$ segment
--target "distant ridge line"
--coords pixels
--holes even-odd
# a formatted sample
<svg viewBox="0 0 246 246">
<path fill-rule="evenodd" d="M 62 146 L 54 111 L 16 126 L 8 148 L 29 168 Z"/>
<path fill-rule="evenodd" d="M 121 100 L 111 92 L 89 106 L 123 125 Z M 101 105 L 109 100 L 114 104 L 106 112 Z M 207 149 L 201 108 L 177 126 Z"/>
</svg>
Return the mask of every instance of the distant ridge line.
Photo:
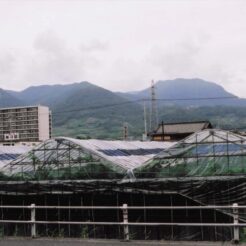
<svg viewBox="0 0 246 246">
<path fill-rule="evenodd" d="M 79 108 L 71 110 L 66 110 L 54 112 L 52 113 L 53 115 L 58 114 L 70 112 L 74 112 L 78 111 L 89 110 L 105 108 L 111 107 L 124 105 L 133 103 L 147 101 L 151 101 L 150 97 L 149 99 L 140 99 L 128 101 L 120 103 L 111 104 L 107 104 L 99 106 L 95 106 L 89 107 Z M 219 97 L 195 98 L 186 98 L 168 99 L 155 99 L 158 101 L 188 101 L 199 100 L 197 101 L 204 100 L 214 100 L 231 99 L 238 99 L 238 97 L 234 96 L 230 96 L 232 97 Z"/>
</svg>

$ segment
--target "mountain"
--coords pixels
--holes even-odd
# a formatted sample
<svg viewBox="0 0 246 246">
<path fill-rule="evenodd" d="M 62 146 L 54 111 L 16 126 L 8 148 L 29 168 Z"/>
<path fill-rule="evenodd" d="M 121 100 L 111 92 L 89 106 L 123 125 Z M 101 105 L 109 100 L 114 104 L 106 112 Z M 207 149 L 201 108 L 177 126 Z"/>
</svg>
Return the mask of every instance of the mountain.
<svg viewBox="0 0 246 246">
<path fill-rule="evenodd" d="M 109 138 L 118 139 L 122 137 L 123 133 L 123 124 L 127 121 L 130 136 L 140 137 L 143 131 L 143 107 L 140 99 L 146 98 L 150 98 L 150 89 L 146 88 L 145 90 L 126 93 L 115 93 L 85 81 L 82 82 L 64 85 L 51 85 L 33 86 L 19 92 L 0 89 L 0 107 L 32 105 L 44 105 L 49 106 L 52 111 L 53 119 L 53 129 L 54 135 L 59 135 L 85 138 L 89 137 L 96 138 Z M 158 81 L 156 84 L 156 98 L 169 100 L 158 100 L 160 121 L 169 122 L 174 122 L 198 120 L 209 120 L 216 126 L 227 128 L 245 127 L 246 125 L 246 100 L 239 98 L 228 92 L 215 83 L 210 82 L 199 79 L 174 79 L 176 80 Z M 175 100 L 178 99 L 192 99 L 194 100 Z M 207 99 L 201 100 L 201 98 L 211 98 Z M 228 99 L 228 97 L 233 97 L 233 99 Z M 147 115 L 149 110 L 147 107 Z"/>
<path fill-rule="evenodd" d="M 122 131 L 124 122 L 128 122 L 129 126 L 129 131 L 135 134 L 141 134 L 141 130 L 135 127 L 142 119 L 142 107 L 138 104 L 129 104 L 127 100 L 110 91 L 87 82 L 80 82 L 67 85 L 46 85 L 30 87 L 18 93 L 9 91 L 11 95 L 16 97 L 20 100 L 25 101 L 25 104 L 34 105 L 42 105 L 49 106 L 52 111 L 54 130 L 56 135 L 62 135 L 86 137 L 88 136 L 100 138 L 121 138 L 124 131 Z"/>
<path fill-rule="evenodd" d="M 122 129 L 124 121 L 129 123 L 129 131 L 140 134 L 141 133 L 140 129 L 134 127 L 142 120 L 142 109 L 140 105 L 131 103 L 129 108 L 128 101 L 110 91 L 86 82 L 77 85 L 75 90 L 71 90 L 70 92 L 63 96 L 62 100 L 58 101 L 51 105 L 51 108 L 58 113 L 54 113 L 54 123 L 61 132 L 64 130 L 64 126 L 69 129 L 69 133 L 79 135 L 79 131 L 83 135 L 93 135 L 100 138 L 114 137 L 118 138 L 122 137 Z"/>
<path fill-rule="evenodd" d="M 178 78 L 180 79 L 168 80 L 164 81 L 160 80 L 155 84 L 156 98 L 159 99 L 166 99 L 158 103 L 161 105 L 166 104 L 171 105 L 194 106 L 213 106 L 217 105 L 240 106 L 246 106 L 246 100 L 237 97 L 231 93 L 227 92 L 223 87 L 215 83 L 206 81 L 201 79 L 188 79 Z M 126 99 L 133 100 L 137 100 L 145 98 L 150 98 L 150 87 L 141 91 L 125 93 L 117 93 Z M 203 98 L 211 98 L 209 99 L 201 99 Z M 185 100 L 179 100 L 181 99 L 187 99 Z M 195 100 L 189 100 L 193 98 Z M 235 98 L 228 98 L 233 97 Z"/>
<path fill-rule="evenodd" d="M 227 97 L 234 96 L 234 95 L 228 92 L 221 86 L 215 83 L 206 81 L 201 79 L 189 79 L 177 78 L 179 79 L 169 80 L 163 81 L 161 80 L 156 83 L 156 89 L 157 97 L 164 98 L 168 98 L 172 99 L 177 98 L 195 98 L 218 97 Z M 137 93 L 140 95 L 143 96 L 147 96 L 151 93 L 149 93 L 149 89 L 146 89 Z"/>
<path fill-rule="evenodd" d="M 65 97 L 69 96 L 78 89 L 82 88 L 84 86 L 90 83 L 86 82 L 79 82 L 81 83 L 76 83 L 64 85 L 59 84 L 55 85 L 50 85 L 32 86 L 22 91 L 18 92 L 12 91 L 8 91 L 10 94 L 16 97 L 20 100 L 25 102 L 30 105 L 35 105 L 39 104 L 48 106 L 50 107 L 55 104 L 59 104 L 63 99 Z"/>
<path fill-rule="evenodd" d="M 6 91 L 0 88 L 0 107 L 9 107 L 16 106 L 24 104 L 24 102 L 23 102 L 19 99 L 15 97 Z"/>
</svg>

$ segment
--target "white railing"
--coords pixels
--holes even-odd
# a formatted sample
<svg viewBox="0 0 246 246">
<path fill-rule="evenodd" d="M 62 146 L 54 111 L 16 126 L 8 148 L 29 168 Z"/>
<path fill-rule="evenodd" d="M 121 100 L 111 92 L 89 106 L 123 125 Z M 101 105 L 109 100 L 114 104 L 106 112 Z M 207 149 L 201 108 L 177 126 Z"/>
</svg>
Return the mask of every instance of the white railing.
<svg viewBox="0 0 246 246">
<path fill-rule="evenodd" d="M 139 206 L 128 206 L 127 204 L 123 204 L 123 206 L 41 206 L 33 204 L 29 206 L 24 206 L 0 205 L 0 209 L 26 209 L 30 210 L 30 220 L 0 220 L 0 224 L 8 223 L 17 224 L 31 224 L 31 235 L 33 239 L 37 236 L 36 229 L 36 225 L 38 224 L 77 225 L 117 225 L 123 227 L 124 235 L 124 241 L 130 241 L 129 232 L 129 226 L 181 226 L 204 227 L 233 227 L 233 241 L 238 244 L 239 240 L 239 227 L 246 227 L 246 223 L 239 223 L 239 209 L 246 209 L 246 205 L 240 207 L 236 202 L 231 206 L 219 206 L 215 205 L 201 206 Z M 224 211 L 227 210 L 231 211 L 230 214 L 233 218 L 233 223 L 190 223 L 168 222 L 129 222 L 128 217 L 128 210 L 209 210 L 207 209 Z M 54 209 L 61 210 L 59 209 L 82 210 L 121 210 L 122 212 L 123 218 L 122 222 L 114 222 L 78 221 L 40 221 L 36 220 L 36 209 Z"/>
</svg>

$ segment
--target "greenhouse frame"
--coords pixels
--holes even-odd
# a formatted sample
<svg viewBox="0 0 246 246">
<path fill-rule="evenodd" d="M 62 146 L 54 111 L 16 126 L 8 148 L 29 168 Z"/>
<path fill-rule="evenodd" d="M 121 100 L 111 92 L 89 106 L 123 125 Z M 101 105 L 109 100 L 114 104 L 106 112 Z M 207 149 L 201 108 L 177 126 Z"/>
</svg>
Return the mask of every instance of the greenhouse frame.
<svg viewBox="0 0 246 246">
<path fill-rule="evenodd" d="M 134 206 L 176 206 L 231 205 L 235 203 L 246 205 L 246 138 L 230 132 L 217 129 L 210 129 L 198 132 L 179 142 L 108 141 L 104 140 L 81 140 L 62 137 L 48 140 L 29 151 L 20 155 L 1 168 L 0 195 L 1 204 L 29 204 L 33 203 L 41 205 L 120 206 L 125 203 Z M 204 227 L 186 227 L 164 226 L 147 227 L 141 228 L 130 228 L 133 239 L 197 240 L 232 240 L 232 230 L 227 227 L 212 228 Z M 232 223 L 232 214 L 220 209 L 213 210 L 187 211 L 183 212 L 172 210 L 168 211 L 133 211 L 128 215 L 132 221 L 160 222 L 169 222 Z M 50 235 L 51 232 L 57 235 L 62 232 L 67 236 L 78 236 L 79 232 L 86 230 L 87 238 L 109 238 L 122 237 L 122 231 L 120 227 L 108 226 L 75 227 L 39 225 L 39 235 Z M 115 211 L 109 211 L 104 213 L 71 211 L 67 214 L 53 214 L 43 209 L 38 216 L 46 218 L 50 220 L 70 218 L 72 220 L 80 216 L 84 221 L 107 220 L 119 221 L 120 215 Z M 22 218 L 26 216 L 23 212 L 17 210 L 16 215 Z M 13 233 L 13 227 L 3 228 L 9 234 Z M 246 215 L 243 211 L 238 219 L 245 221 Z M 10 216 L 7 211 L 1 211 L 0 215 Z M 18 233 L 25 234 L 25 228 Z"/>
</svg>

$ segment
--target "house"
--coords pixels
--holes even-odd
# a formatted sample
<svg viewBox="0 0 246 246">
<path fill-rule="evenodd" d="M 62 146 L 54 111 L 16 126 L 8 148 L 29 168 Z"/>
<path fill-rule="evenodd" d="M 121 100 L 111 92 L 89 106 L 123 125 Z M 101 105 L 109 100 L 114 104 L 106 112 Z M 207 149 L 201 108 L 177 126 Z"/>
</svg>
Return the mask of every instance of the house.
<svg viewBox="0 0 246 246">
<path fill-rule="evenodd" d="M 206 129 L 211 129 L 213 128 L 212 124 L 208 121 L 199 121 L 195 122 L 191 122 L 171 123 L 164 123 L 162 122 L 155 131 L 149 134 L 150 137 L 152 141 L 177 141 L 181 140 L 198 131 L 200 131 Z"/>
</svg>

